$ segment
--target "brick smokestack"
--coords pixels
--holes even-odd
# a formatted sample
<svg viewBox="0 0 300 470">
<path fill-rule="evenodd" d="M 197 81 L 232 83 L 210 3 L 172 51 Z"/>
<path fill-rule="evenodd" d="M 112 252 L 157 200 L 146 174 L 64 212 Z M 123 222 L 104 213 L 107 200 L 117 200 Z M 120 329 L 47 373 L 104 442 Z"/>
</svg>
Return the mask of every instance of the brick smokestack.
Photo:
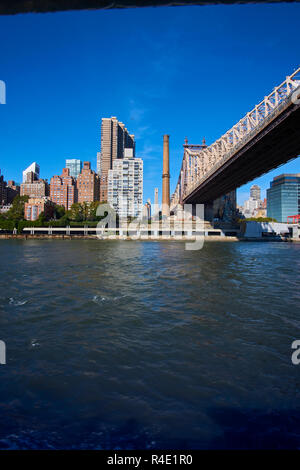
<svg viewBox="0 0 300 470">
<path fill-rule="evenodd" d="M 169 135 L 163 135 L 163 163 L 162 186 L 162 216 L 168 217 L 170 214 L 170 185 L 169 162 Z"/>
</svg>

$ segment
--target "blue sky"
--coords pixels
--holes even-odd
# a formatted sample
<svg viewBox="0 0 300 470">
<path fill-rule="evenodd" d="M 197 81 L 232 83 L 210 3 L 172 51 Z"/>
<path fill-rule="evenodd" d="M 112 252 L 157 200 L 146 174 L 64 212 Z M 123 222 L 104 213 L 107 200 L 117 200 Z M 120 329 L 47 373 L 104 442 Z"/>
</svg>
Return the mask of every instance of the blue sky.
<svg viewBox="0 0 300 470">
<path fill-rule="evenodd" d="M 183 154 L 182 145 L 186 136 L 190 143 L 201 143 L 203 136 L 209 144 L 219 137 L 269 93 L 300 65 L 299 46 L 300 4 L 205 6 L 152 8 L 33 14 L 0 17 L 0 42 L 1 46 L 0 79 L 7 83 L 7 105 L 0 105 L 0 168 L 6 179 L 21 181 L 21 171 L 35 160 L 41 165 L 41 177 L 49 178 L 54 174 L 60 174 L 67 158 L 78 158 L 92 161 L 92 167 L 96 169 L 96 154 L 100 149 L 100 125 L 102 117 L 117 116 L 136 137 L 136 154 L 144 159 L 144 199 L 153 198 L 154 187 L 158 186 L 161 193 L 162 153 L 162 137 L 165 133 L 170 135 L 171 192 L 175 188 Z M 254 181 L 266 190 L 272 177 L 283 172 L 300 172 L 299 158 Z M 250 183 L 237 190 L 239 203 L 248 197 Z"/>
</svg>

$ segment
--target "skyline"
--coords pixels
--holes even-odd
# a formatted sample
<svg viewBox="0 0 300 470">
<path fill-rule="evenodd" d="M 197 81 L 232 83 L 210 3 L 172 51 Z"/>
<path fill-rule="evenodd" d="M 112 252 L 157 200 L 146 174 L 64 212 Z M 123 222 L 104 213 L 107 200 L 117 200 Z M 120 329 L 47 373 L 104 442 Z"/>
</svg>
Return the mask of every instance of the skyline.
<svg viewBox="0 0 300 470">
<path fill-rule="evenodd" d="M 0 122 L 2 133 L 0 144 L 1 172 L 6 179 L 21 181 L 21 172 L 35 160 L 41 167 L 41 177 L 50 179 L 54 174 L 60 174 L 67 158 L 91 161 L 94 171 L 100 144 L 101 117 L 117 116 L 136 137 L 136 156 L 144 159 L 144 201 L 154 198 L 154 188 L 158 186 L 161 199 L 163 133 L 170 134 L 170 154 L 171 194 L 175 187 L 182 159 L 184 138 L 194 144 L 200 143 L 205 136 L 208 145 L 223 134 L 299 65 L 290 45 L 297 42 L 297 20 L 300 10 L 300 5 L 245 5 L 241 6 L 186 7 L 114 11 L 90 11 L 47 14 L 31 14 L 0 18 L 0 40 L 7 45 L 3 48 L 0 78 L 7 83 L 7 104 L 0 107 Z M 280 173 L 299 173 L 299 158 L 244 185 L 237 192 L 239 205 L 248 198 L 250 186 L 255 183 L 261 186 L 263 198 L 271 180 Z M 249 41 L 252 26 L 258 17 L 260 22 L 257 26 L 256 36 Z M 283 32 L 280 38 L 274 36 L 279 26 Z M 158 19 L 166 26 L 161 32 Z M 14 28 L 19 30 L 19 35 L 13 34 Z M 278 54 L 282 54 L 280 61 L 275 60 Z"/>
</svg>

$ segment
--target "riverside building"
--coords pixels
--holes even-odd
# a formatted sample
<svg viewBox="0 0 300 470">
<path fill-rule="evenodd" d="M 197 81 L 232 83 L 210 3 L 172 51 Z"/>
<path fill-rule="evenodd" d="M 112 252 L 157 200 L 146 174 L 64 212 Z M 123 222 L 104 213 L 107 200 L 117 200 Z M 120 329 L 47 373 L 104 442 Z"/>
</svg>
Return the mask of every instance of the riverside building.
<svg viewBox="0 0 300 470">
<path fill-rule="evenodd" d="M 77 179 L 77 188 L 78 202 L 82 203 L 83 202 L 88 202 L 99 201 L 99 194 L 100 184 L 99 177 L 91 168 L 91 162 L 83 162 L 83 167 Z"/>
<path fill-rule="evenodd" d="M 35 179 L 37 178 L 36 173 L 32 172 L 28 172 L 26 175 L 26 181 L 20 185 L 20 195 L 22 196 L 27 195 L 30 197 L 40 198 L 44 197 L 49 196 L 49 185 L 47 181 L 42 179 Z"/>
<path fill-rule="evenodd" d="M 47 219 L 52 217 L 54 213 L 55 204 L 47 197 L 43 197 L 41 198 L 29 198 L 28 202 L 24 205 L 24 219 L 33 221 L 37 220 L 41 213 L 44 213 L 45 218 Z"/>
<path fill-rule="evenodd" d="M 287 217 L 300 214 L 300 173 L 296 174 L 282 174 L 276 177 L 274 177 L 269 189 L 267 189 L 267 216 L 276 219 L 277 222 L 287 222 Z"/>
<path fill-rule="evenodd" d="M 108 187 L 108 172 L 113 169 L 113 162 L 117 159 L 124 159 L 124 149 L 128 148 L 132 149 L 133 157 L 135 156 L 135 144 L 134 135 L 129 134 L 128 130 L 123 123 L 118 121 L 116 117 L 112 117 L 110 118 L 103 118 L 101 125 L 101 152 L 97 154 L 97 171 L 100 177 L 100 201 L 107 201 Z"/>
<path fill-rule="evenodd" d="M 108 202 L 118 214 L 120 218 L 135 217 L 142 217 L 143 207 L 143 161 L 139 158 L 134 158 L 133 148 L 125 149 L 125 150 L 123 159 L 118 159 L 114 160 L 112 170 L 109 170 L 108 177 Z"/>
<path fill-rule="evenodd" d="M 69 210 L 75 201 L 75 197 L 76 189 L 74 178 L 70 174 L 70 168 L 63 168 L 61 176 L 56 175 L 51 178 L 50 183 L 50 198 L 53 203 L 63 206 L 67 210 Z"/>
</svg>

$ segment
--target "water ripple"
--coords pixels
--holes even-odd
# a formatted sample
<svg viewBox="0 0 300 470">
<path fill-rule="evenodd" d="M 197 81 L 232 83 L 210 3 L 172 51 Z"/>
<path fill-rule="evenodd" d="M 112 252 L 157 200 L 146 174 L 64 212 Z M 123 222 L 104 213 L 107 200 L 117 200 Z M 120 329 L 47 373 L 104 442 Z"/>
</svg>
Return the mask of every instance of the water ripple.
<svg viewBox="0 0 300 470">
<path fill-rule="evenodd" d="M 0 395 L 0 420 L 6 424 L 0 431 L 0 448 L 12 449 L 35 448 L 102 448 L 228 448 L 299 447 L 300 417 L 298 412 L 300 393 L 299 369 L 291 363 L 291 342 L 299 338 L 299 245 L 274 243 L 208 243 L 198 252 L 185 251 L 183 242 L 109 242 L 94 240 L 51 241 L 35 240 L 0 240 L 1 265 L 8 266 L 0 285 L 0 337 L 7 342 L 8 364 L 1 368 Z"/>
</svg>

